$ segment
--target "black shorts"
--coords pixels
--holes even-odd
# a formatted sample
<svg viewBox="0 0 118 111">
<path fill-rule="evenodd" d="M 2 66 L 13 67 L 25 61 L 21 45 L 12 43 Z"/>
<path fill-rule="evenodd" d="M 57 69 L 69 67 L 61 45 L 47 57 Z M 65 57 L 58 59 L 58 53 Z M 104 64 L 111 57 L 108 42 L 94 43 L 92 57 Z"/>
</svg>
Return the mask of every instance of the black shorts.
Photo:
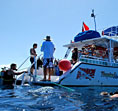
<svg viewBox="0 0 118 111">
<path fill-rule="evenodd" d="M 34 58 L 32 56 L 30 59 L 31 64 L 34 63 Z"/>
<path fill-rule="evenodd" d="M 43 64 L 43 63 L 40 59 L 40 57 L 37 61 L 37 68 L 42 66 Z M 30 60 L 31 64 L 33 64 L 31 67 L 31 68 L 35 68 L 35 64 L 32 63 L 34 63 L 34 58 L 31 57 Z"/>
</svg>

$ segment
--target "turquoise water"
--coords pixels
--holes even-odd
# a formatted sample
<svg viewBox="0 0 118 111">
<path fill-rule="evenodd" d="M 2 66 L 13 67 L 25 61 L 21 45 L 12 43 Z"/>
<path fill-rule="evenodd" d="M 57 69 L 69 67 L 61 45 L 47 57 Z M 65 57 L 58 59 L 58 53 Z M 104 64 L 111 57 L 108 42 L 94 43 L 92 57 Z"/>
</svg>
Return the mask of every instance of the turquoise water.
<svg viewBox="0 0 118 111">
<path fill-rule="evenodd" d="M 109 97 L 104 97 L 99 94 L 104 91 L 111 92 L 117 91 L 118 87 L 71 87 L 76 90 L 74 91 L 70 91 L 64 88 L 58 87 L 59 86 L 52 87 L 30 86 L 26 86 L 22 87 L 20 86 L 16 86 L 18 87 L 14 89 L 0 90 L 0 111 L 118 111 L 118 99 L 111 100 Z"/>
</svg>

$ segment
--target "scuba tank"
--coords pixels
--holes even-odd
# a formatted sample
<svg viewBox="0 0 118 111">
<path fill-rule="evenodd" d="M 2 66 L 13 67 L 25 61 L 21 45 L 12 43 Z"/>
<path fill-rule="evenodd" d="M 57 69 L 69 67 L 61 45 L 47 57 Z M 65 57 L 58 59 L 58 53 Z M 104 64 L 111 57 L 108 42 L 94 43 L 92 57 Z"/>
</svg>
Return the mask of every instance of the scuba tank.
<svg viewBox="0 0 118 111">
<path fill-rule="evenodd" d="M 0 85 L 3 85 L 3 81 L 4 73 L 7 71 L 3 70 L 0 72 Z"/>
<path fill-rule="evenodd" d="M 2 85 L 2 75 L 1 77 L 2 73 L 1 71 L 0 74 L 0 85 Z"/>
<path fill-rule="evenodd" d="M 13 75 L 8 75 L 8 69 L 7 71 L 6 67 L 2 68 L 2 71 L 0 73 L 0 85 L 9 85 L 13 84 Z"/>
</svg>

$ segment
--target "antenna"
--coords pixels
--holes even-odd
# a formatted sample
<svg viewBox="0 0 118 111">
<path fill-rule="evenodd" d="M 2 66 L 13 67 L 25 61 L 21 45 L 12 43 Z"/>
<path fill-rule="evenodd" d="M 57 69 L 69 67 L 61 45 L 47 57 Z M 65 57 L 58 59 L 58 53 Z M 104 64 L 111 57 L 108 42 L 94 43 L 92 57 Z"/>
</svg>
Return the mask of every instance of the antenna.
<svg viewBox="0 0 118 111">
<path fill-rule="evenodd" d="M 96 22 L 95 17 L 96 17 L 94 13 L 94 9 L 92 9 L 91 17 L 95 18 L 94 19 L 95 29 L 96 32 Z"/>
</svg>

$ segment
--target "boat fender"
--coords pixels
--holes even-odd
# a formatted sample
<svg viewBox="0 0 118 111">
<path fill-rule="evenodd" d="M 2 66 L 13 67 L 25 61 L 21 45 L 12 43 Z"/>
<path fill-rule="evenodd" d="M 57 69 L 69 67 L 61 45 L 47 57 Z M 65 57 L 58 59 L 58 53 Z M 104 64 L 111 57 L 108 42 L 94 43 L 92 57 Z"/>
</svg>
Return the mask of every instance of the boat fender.
<svg viewBox="0 0 118 111">
<path fill-rule="evenodd" d="M 60 70 L 65 71 L 69 71 L 67 70 L 71 69 L 71 62 L 68 60 L 64 59 L 59 62 L 59 66 Z"/>
</svg>

